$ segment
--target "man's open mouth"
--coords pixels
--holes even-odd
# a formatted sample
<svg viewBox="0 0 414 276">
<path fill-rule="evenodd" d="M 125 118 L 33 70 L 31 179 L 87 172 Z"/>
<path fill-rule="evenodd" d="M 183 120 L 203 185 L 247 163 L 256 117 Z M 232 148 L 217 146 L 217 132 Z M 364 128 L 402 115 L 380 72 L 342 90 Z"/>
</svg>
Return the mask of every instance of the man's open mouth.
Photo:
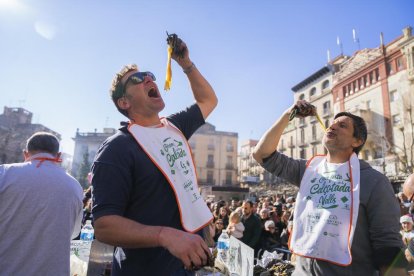
<svg viewBox="0 0 414 276">
<path fill-rule="evenodd" d="M 159 96 L 157 90 L 155 88 L 151 88 L 148 93 L 148 96 L 152 98 L 158 98 Z"/>
</svg>

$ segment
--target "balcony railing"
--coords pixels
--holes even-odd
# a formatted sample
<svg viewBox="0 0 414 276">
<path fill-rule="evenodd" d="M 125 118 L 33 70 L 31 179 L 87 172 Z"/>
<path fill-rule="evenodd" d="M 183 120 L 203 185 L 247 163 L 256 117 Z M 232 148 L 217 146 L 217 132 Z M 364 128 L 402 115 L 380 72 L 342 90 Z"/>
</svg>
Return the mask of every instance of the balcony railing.
<svg viewBox="0 0 414 276">
<path fill-rule="evenodd" d="M 206 166 L 208 168 L 214 168 L 214 161 L 207 161 Z"/>
<path fill-rule="evenodd" d="M 225 168 L 228 170 L 233 170 L 234 169 L 234 165 L 232 164 L 225 164 Z"/>
<path fill-rule="evenodd" d="M 215 145 L 213 144 L 209 144 L 208 146 L 208 150 L 214 150 L 215 149 Z"/>
</svg>

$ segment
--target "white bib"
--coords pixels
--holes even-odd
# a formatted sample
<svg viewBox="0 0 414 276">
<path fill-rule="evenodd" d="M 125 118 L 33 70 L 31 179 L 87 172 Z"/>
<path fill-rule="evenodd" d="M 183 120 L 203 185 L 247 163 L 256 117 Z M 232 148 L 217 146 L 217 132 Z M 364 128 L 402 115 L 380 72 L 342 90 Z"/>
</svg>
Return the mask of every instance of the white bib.
<svg viewBox="0 0 414 276">
<path fill-rule="evenodd" d="M 184 229 L 189 232 L 196 232 L 208 224 L 213 218 L 212 214 L 200 194 L 198 188 L 195 166 L 191 155 L 191 151 L 183 134 L 165 118 L 163 118 L 161 127 L 154 128 L 141 126 L 136 124 L 130 124 L 128 129 L 135 139 L 155 165 L 156 165 L 166 178 L 174 192 L 180 213 L 181 223 Z M 159 185 L 155 182 L 154 185 Z"/>
<path fill-rule="evenodd" d="M 316 156 L 308 162 L 306 170 L 302 179 L 299 192 L 297 196 L 294 214 L 293 230 L 289 244 L 290 249 L 297 255 L 328 261 L 338 265 L 346 266 L 352 263 L 351 247 L 355 228 L 358 216 L 359 204 L 360 182 L 360 169 L 359 160 L 354 152 L 347 163 L 339 164 L 334 164 L 326 163 L 326 156 Z"/>
</svg>

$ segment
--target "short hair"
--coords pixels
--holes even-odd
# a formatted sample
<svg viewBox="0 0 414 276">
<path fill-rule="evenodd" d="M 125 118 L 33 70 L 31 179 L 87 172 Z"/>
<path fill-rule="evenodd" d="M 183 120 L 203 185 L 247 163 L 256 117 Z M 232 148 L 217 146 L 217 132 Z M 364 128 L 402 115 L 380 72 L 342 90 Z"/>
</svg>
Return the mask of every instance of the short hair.
<svg viewBox="0 0 414 276">
<path fill-rule="evenodd" d="M 49 153 L 55 155 L 59 152 L 59 142 L 58 138 L 54 135 L 50 133 L 46 132 L 38 132 L 34 134 L 27 140 L 26 146 L 26 150 L 31 153 L 38 152 L 42 152 Z"/>
<path fill-rule="evenodd" d="M 248 200 L 244 201 L 244 203 L 249 204 L 250 208 L 253 208 L 253 202 L 251 200 Z"/>
<path fill-rule="evenodd" d="M 353 137 L 362 140 L 362 144 L 359 146 L 355 148 L 353 148 L 353 150 L 357 155 L 363 147 L 367 139 L 367 127 L 365 122 L 364 119 L 351 113 L 347 112 L 341 112 L 337 114 L 336 114 L 334 118 L 335 120 L 339 117 L 344 116 L 348 117 L 352 119 L 354 131 L 353 133 Z"/>
<path fill-rule="evenodd" d="M 136 64 L 129 64 L 124 66 L 123 67 L 115 76 L 114 76 L 110 90 L 110 95 L 116 107 L 120 113 L 129 118 L 128 116 L 128 112 L 126 110 L 122 109 L 118 106 L 118 99 L 122 98 L 123 97 L 125 92 L 125 88 L 124 84 L 122 84 L 121 80 L 127 73 L 131 71 L 138 70 L 138 68 Z"/>
</svg>

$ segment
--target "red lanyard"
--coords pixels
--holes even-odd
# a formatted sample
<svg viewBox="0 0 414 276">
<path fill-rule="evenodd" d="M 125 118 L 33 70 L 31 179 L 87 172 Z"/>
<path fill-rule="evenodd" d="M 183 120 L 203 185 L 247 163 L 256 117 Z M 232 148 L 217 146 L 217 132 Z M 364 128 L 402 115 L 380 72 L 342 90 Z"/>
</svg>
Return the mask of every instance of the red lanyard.
<svg viewBox="0 0 414 276">
<path fill-rule="evenodd" d="M 36 167 L 39 168 L 44 161 L 49 161 L 57 163 L 61 163 L 62 161 L 62 159 L 58 157 L 53 158 L 45 157 L 38 157 L 33 159 L 34 160 L 38 160 L 40 161 L 37 165 Z"/>
</svg>

